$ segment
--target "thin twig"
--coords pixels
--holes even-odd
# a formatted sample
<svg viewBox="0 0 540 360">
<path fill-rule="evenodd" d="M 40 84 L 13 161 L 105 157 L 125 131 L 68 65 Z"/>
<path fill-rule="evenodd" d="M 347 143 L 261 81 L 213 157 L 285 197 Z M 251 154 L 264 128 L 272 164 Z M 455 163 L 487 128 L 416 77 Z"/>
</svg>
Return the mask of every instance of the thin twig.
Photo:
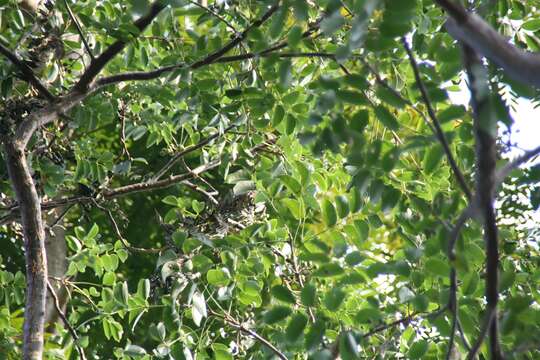
<svg viewBox="0 0 540 360">
<path fill-rule="evenodd" d="M 79 23 L 71 9 L 68 3 L 68 0 L 64 0 L 64 3 L 66 7 L 69 16 L 74 23 L 81 39 L 86 50 L 92 60 L 94 60 L 95 59 L 90 47 L 84 35 L 81 27 Z"/>
<path fill-rule="evenodd" d="M 502 182 L 506 179 L 513 170 L 517 168 L 521 165 L 526 163 L 532 159 L 536 156 L 540 154 L 540 146 L 539 146 L 531 150 L 527 151 L 522 155 L 516 158 L 505 165 L 501 169 L 497 171 L 495 175 L 495 179 L 496 183 L 495 188 L 498 188 Z"/>
<path fill-rule="evenodd" d="M 413 53 L 408 44 L 406 39 L 403 36 L 402 41 L 403 45 L 408 55 L 411 66 L 412 67 L 416 82 L 426 106 L 429 117 L 430 117 L 435 130 L 435 134 L 442 146 L 450 166 L 463 192 L 469 200 L 472 198 L 472 194 L 468 187 L 464 177 L 457 164 L 452 154 L 447 140 L 430 100 L 426 89 L 421 77 L 418 66 Z"/>
<path fill-rule="evenodd" d="M 450 296 L 449 301 L 448 308 L 452 316 L 452 321 L 451 325 L 449 343 L 446 356 L 446 360 L 450 360 L 452 356 L 453 352 L 456 331 L 457 327 L 458 319 L 458 311 L 457 288 L 457 273 L 454 265 L 452 265 L 450 272 Z"/>
<path fill-rule="evenodd" d="M 73 206 L 75 204 L 70 204 L 72 205 L 67 206 L 64 210 L 48 227 L 50 229 L 54 228 L 65 216 Z"/>
<path fill-rule="evenodd" d="M 186 155 L 195 151 L 203 147 L 208 144 L 213 140 L 218 138 L 222 136 L 232 129 L 237 126 L 234 124 L 226 128 L 223 132 L 219 132 L 215 134 L 209 136 L 200 141 L 196 144 L 187 147 L 174 155 L 156 174 L 152 177 L 151 182 L 156 182 L 162 177 L 181 159 Z"/>
<path fill-rule="evenodd" d="M 162 252 L 166 248 L 144 248 L 134 247 L 130 245 L 128 241 L 124 238 L 116 221 L 111 211 L 107 208 L 101 205 L 94 199 L 92 199 L 92 203 L 99 209 L 106 213 L 113 227 L 115 233 L 125 248 L 131 252 L 154 254 Z"/>
<path fill-rule="evenodd" d="M 396 326 L 403 324 L 408 324 L 412 321 L 421 316 L 435 318 L 439 316 L 447 310 L 447 305 L 441 308 L 429 313 L 418 312 L 411 315 L 395 321 L 388 323 L 380 325 L 369 331 L 361 335 L 364 338 L 366 338 Z"/>
<path fill-rule="evenodd" d="M 471 347 L 464 333 L 464 331 L 462 327 L 461 322 L 458 317 L 457 321 L 457 325 L 458 331 L 460 335 L 462 342 L 467 351 L 470 351 Z"/>
<path fill-rule="evenodd" d="M 220 195 L 216 192 L 209 192 L 195 184 L 192 183 L 186 180 L 183 184 L 185 185 L 194 191 L 198 192 L 202 194 L 210 200 L 213 204 L 217 205 L 220 203 L 215 199 L 214 195 Z"/>
<path fill-rule="evenodd" d="M 491 326 L 492 321 L 496 316 L 496 309 L 488 306 L 480 331 L 478 338 L 472 346 L 468 354 L 467 355 L 466 360 L 473 360 L 476 356 Z"/>
<path fill-rule="evenodd" d="M 125 105 L 122 103 L 119 110 L 118 109 L 118 114 L 120 122 L 120 141 L 122 145 L 122 155 L 126 155 L 129 160 L 131 160 L 131 156 L 128 149 L 126 141 L 125 126 Z"/>
<path fill-rule="evenodd" d="M 188 2 L 204 10 L 210 14 L 215 17 L 220 21 L 222 22 L 228 27 L 236 34 L 234 35 L 239 34 L 239 33 L 235 27 L 228 21 L 222 16 L 213 10 L 206 6 L 205 6 L 198 1 L 188 0 Z"/>
<path fill-rule="evenodd" d="M 79 343 L 79 338 L 76 331 L 72 326 L 64 313 L 61 309 L 60 303 L 57 295 L 54 289 L 47 279 L 47 287 L 54 301 L 54 305 L 56 310 L 63 322 L 66 327 L 70 333 L 74 340 L 74 344 L 79 354 L 81 360 L 86 360 L 85 354 L 82 348 Z"/>
<path fill-rule="evenodd" d="M 254 338 L 260 342 L 268 348 L 279 358 L 283 360 L 288 360 L 288 358 L 276 347 L 268 340 L 263 337 L 253 330 L 246 327 L 241 324 L 241 323 L 234 319 L 228 314 L 224 315 L 218 313 L 210 309 L 209 310 L 210 314 L 219 318 L 223 320 L 228 324 L 233 327 L 249 335 Z"/>
<path fill-rule="evenodd" d="M 464 226 L 468 219 L 472 217 L 474 212 L 474 206 L 470 205 L 461 213 L 456 222 L 450 233 L 447 252 L 449 260 L 452 262 L 456 261 L 455 246 L 457 241 L 459 237 L 462 227 Z"/>
</svg>

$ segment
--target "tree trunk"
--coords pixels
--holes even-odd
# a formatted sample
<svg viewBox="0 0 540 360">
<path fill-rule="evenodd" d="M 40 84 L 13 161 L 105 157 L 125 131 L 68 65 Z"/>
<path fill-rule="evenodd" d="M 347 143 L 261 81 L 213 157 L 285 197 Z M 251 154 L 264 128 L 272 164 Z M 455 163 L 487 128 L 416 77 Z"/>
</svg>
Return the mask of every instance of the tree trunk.
<svg viewBox="0 0 540 360">
<path fill-rule="evenodd" d="M 54 225 L 47 234 L 47 239 L 45 243 L 47 258 L 47 266 L 49 281 L 59 300 L 61 309 L 65 308 L 67 297 L 67 291 L 61 282 L 51 278 L 63 278 L 67 270 L 67 247 L 65 237 L 65 230 L 62 225 L 63 221 L 60 221 L 59 224 Z M 48 332 L 53 332 L 55 323 L 59 321 L 59 315 L 54 303 L 54 299 L 51 294 L 47 291 L 45 314 L 45 324 Z M 57 208 L 45 216 L 49 219 L 48 224 L 53 222 L 64 213 L 64 208 Z"/>
<path fill-rule="evenodd" d="M 47 287 L 47 271 L 45 247 L 45 236 L 41 214 L 40 200 L 28 166 L 24 150 L 24 145 L 16 141 L 8 141 L 5 145 L 6 161 L 10 180 L 20 207 L 21 220 L 24 233 L 24 242 L 26 265 L 26 291 L 25 316 L 23 330 L 23 359 L 28 360 L 42 360 L 43 344 L 43 337 L 45 310 L 45 302 Z"/>
</svg>

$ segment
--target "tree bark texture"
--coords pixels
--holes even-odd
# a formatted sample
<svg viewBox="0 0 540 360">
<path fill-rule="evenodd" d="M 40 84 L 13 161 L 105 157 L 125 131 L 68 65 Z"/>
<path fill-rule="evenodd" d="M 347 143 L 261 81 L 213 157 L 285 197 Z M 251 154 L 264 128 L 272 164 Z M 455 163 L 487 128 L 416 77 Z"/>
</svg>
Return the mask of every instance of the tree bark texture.
<svg viewBox="0 0 540 360">
<path fill-rule="evenodd" d="M 23 351 L 25 360 L 42 359 L 46 293 L 47 289 L 47 267 L 45 247 L 45 234 L 43 226 L 39 197 L 26 158 L 23 145 L 16 141 L 7 141 L 5 145 L 6 162 L 11 183 L 20 207 L 21 221 L 23 228 L 26 265 L 26 294 L 23 333 Z"/>
</svg>

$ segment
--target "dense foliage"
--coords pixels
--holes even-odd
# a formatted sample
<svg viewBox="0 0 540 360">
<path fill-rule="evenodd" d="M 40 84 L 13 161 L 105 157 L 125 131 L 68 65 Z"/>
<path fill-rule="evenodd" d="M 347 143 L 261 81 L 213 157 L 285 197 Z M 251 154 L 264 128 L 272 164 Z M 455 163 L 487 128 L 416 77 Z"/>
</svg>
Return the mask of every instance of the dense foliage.
<svg viewBox="0 0 540 360">
<path fill-rule="evenodd" d="M 27 158 L 43 208 L 50 286 L 47 300 L 44 357 L 49 359 L 98 358 L 230 359 L 234 358 L 345 359 L 462 359 L 485 330 L 487 274 L 483 214 L 464 219 L 479 187 L 478 140 L 473 109 L 451 103 L 447 92 L 461 90 L 465 76 L 460 45 L 444 30 L 445 12 L 431 0 L 320 0 L 170 1 L 142 32 L 132 22 L 152 10 L 146 1 L 87 0 L 46 2 L 36 11 L 10 0 L 0 2 L 0 43 L 20 57 L 54 97 L 67 96 L 83 74 L 113 42 L 125 42 L 125 48 L 108 62 L 88 94 L 54 120 L 38 128 L 27 146 Z M 510 358 L 539 358 L 540 314 L 538 230 L 529 217 L 539 202 L 539 169 L 515 170 L 499 190 L 496 202 L 500 252 L 497 319 L 501 350 Z M 26 280 L 22 229 L 4 152 L 1 164 L 0 359 L 21 358 Z M 469 6 L 517 45 L 533 52 L 540 49 L 540 14 L 535 0 L 469 1 Z M 1 100 L 0 128 L 5 141 L 15 135 L 16 126 L 48 105 L 46 97 L 7 57 L 0 68 Z M 483 125 L 492 133 L 512 130 L 509 109 L 519 95 L 535 100 L 537 91 L 512 79 L 490 62 L 485 72 L 491 115 Z M 496 146 L 502 155 L 514 145 L 501 135 Z M 481 358 L 495 358 L 487 340 L 479 349 Z M 457 168 L 451 167 L 441 139 L 446 139 Z M 508 162 L 498 155 L 498 170 Z"/>
</svg>

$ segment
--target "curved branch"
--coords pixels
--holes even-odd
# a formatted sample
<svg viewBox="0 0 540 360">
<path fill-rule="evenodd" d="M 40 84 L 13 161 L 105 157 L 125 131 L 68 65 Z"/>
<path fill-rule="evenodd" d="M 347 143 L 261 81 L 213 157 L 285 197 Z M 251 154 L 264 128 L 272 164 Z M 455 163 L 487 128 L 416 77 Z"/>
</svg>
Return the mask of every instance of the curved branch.
<svg viewBox="0 0 540 360">
<path fill-rule="evenodd" d="M 69 321 L 64 313 L 61 308 L 59 299 L 54 289 L 48 280 L 47 282 L 47 286 L 50 293 L 53 299 L 55 308 L 62 321 L 67 328 L 73 339 L 75 343 L 75 346 L 79 354 L 81 360 L 86 360 L 85 354 L 82 348 L 79 343 L 79 337 L 77 333 Z"/>
<path fill-rule="evenodd" d="M 522 155 L 516 158 L 508 163 L 499 170 L 497 171 L 495 176 L 496 182 L 496 188 L 498 188 L 502 182 L 506 179 L 513 170 L 517 168 L 521 165 L 524 164 L 536 156 L 540 154 L 540 146 L 539 146 L 531 150 L 527 151 Z"/>
<path fill-rule="evenodd" d="M 522 50 L 513 45 L 480 17 L 472 13 L 467 12 L 461 5 L 447 0 L 436 0 L 436 3 L 446 10 L 451 17 L 447 20 L 446 27 L 447 31 L 457 40 L 467 45 L 500 67 L 512 78 L 517 81 L 533 86 L 540 87 L 540 54 L 528 52 Z"/>
<path fill-rule="evenodd" d="M 493 204 L 494 198 L 496 162 L 497 161 L 496 138 L 496 133 L 493 129 L 496 123 L 490 101 L 490 90 L 486 80 L 485 69 L 474 50 L 465 45 L 463 48 L 466 71 L 469 79 L 469 85 L 471 96 L 471 103 L 473 110 L 473 119 L 476 142 L 476 162 L 477 182 L 476 187 L 477 205 L 483 220 L 483 224 L 486 259 L 486 270 L 485 293 L 489 315 L 493 319 L 488 319 L 490 336 L 490 349 L 493 359 L 503 359 L 502 352 L 499 341 L 498 322 L 496 311 L 499 297 L 499 257 L 498 230 L 495 211 Z"/>
<path fill-rule="evenodd" d="M 284 360 L 289 360 L 277 347 L 273 345 L 270 341 L 263 337 L 253 330 L 246 327 L 238 321 L 230 316 L 229 314 L 223 315 L 216 312 L 210 309 L 209 310 L 210 314 L 217 317 L 221 319 L 232 327 L 237 329 L 254 338 L 260 342 L 273 352 L 278 358 Z"/>
<path fill-rule="evenodd" d="M 42 356 L 44 340 L 44 327 L 46 303 L 47 279 L 47 267 L 45 245 L 45 235 L 39 197 L 25 156 L 24 147 L 12 141 L 8 141 L 5 145 L 6 162 L 10 181 L 19 204 L 23 230 L 26 268 L 26 296 L 24 314 L 23 337 L 23 358 L 29 360 L 40 360 Z"/>
<path fill-rule="evenodd" d="M 35 75 L 30 67 L 13 52 L 6 47 L 0 42 L 0 53 L 10 60 L 20 71 L 23 79 L 35 87 L 42 96 L 48 100 L 51 101 L 55 100 L 56 98 Z"/>
<path fill-rule="evenodd" d="M 123 50 L 127 43 L 123 40 L 117 40 L 96 58 L 92 59 L 90 65 L 80 78 L 78 82 L 74 85 L 73 91 L 82 93 L 87 92 L 89 86 L 95 78 L 108 63 L 111 60 L 119 53 Z M 134 22 L 134 25 L 141 33 L 152 21 L 165 7 L 162 1 L 155 1 L 150 6 L 148 13 Z"/>
</svg>

